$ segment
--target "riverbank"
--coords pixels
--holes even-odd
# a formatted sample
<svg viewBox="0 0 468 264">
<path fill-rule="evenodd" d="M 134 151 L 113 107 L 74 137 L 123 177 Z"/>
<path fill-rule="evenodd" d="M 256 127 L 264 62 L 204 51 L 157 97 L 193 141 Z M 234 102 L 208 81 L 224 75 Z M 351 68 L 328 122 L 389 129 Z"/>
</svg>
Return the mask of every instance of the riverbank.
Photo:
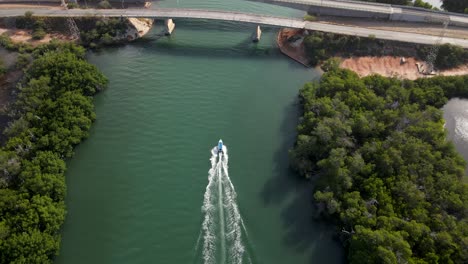
<svg viewBox="0 0 468 264">
<path fill-rule="evenodd" d="M 337 233 L 343 243 L 350 263 L 384 263 L 388 260 L 394 264 L 398 258 L 401 263 L 423 263 L 430 259 L 446 263 L 465 263 L 464 239 L 467 235 L 463 225 L 468 219 L 468 186 L 463 180 L 466 163 L 446 137 L 442 109 L 449 98 L 466 98 L 468 94 L 467 86 L 468 76 L 423 78 L 413 81 L 388 78 L 377 75 L 361 78 L 349 70 L 330 67 L 319 83 L 307 83 L 300 92 L 303 113 L 300 118 L 296 145 L 289 153 L 292 168 L 306 178 L 314 178 L 314 201 L 321 217 L 337 224 Z M 446 242 L 451 246 L 421 247 L 422 244 L 440 245 Z M 402 177 L 391 177 L 396 173 Z"/>
<path fill-rule="evenodd" d="M 309 62 L 306 55 L 303 43 L 304 36 L 304 30 L 286 28 L 280 30 L 277 36 L 277 44 L 281 52 L 292 59 L 307 67 L 309 66 Z"/>
<path fill-rule="evenodd" d="M 451 76 L 464 75 L 468 74 L 468 65 L 464 65 L 454 68 L 445 70 L 437 71 L 435 75 L 426 75 L 419 72 L 417 64 L 424 65 L 424 61 L 414 58 L 406 58 L 403 64 L 400 57 L 387 56 L 379 57 L 374 57 L 367 56 L 363 57 L 343 58 L 340 67 L 342 68 L 351 70 L 357 73 L 361 77 L 363 77 L 374 74 L 378 74 L 387 77 L 395 77 L 412 80 L 420 78 L 430 77 L 439 75 L 444 76 Z"/>
<path fill-rule="evenodd" d="M 40 45 L 51 43 L 51 41 L 66 42 L 70 42 L 74 43 L 79 42 L 63 30 L 47 33 L 43 38 L 38 40 L 33 38 L 33 30 L 29 29 L 21 29 L 10 27 L 6 27 L 7 24 L 5 20 L 1 20 L 0 29 L 0 33 L 3 39 L 5 48 L 1 48 L 0 55 L 3 60 L 6 71 L 0 78 L 0 109 L 4 108 L 14 101 L 12 94 L 14 89 L 19 81 L 22 77 L 24 72 L 21 68 L 24 63 L 28 64 L 28 59 L 23 60 L 29 56 L 22 57 L 23 62 L 19 62 L 19 55 L 25 55 L 26 50 L 32 50 Z M 153 24 L 153 19 L 133 18 L 129 18 L 125 20 L 126 29 L 122 33 L 115 36 L 112 40 L 114 42 L 123 42 L 132 41 L 142 37 L 148 33 Z M 9 120 L 6 114 L 0 113 L 0 125 L 5 128 Z M 95 21 L 88 23 L 90 21 L 82 21 L 81 26 L 87 26 L 84 24 L 95 24 Z M 55 23 L 61 22 L 65 25 L 65 21 L 54 20 Z M 2 141 L 3 136 L 0 136 L 0 141 Z"/>
<path fill-rule="evenodd" d="M 137 18 L 127 18 L 129 25 L 127 30 L 125 34 L 126 36 L 126 40 L 131 41 L 142 37 L 146 35 L 152 27 L 154 21 L 153 19 Z"/>
<path fill-rule="evenodd" d="M 65 173 L 66 169 L 65 160 L 72 157 L 74 147 L 87 137 L 91 125 L 96 118 L 92 97 L 107 86 L 107 79 L 96 67 L 84 60 L 85 52 L 84 48 L 71 44 L 50 43 L 27 51 L 19 51 L 15 66 L 11 69 L 20 69 L 25 72 L 18 86 L 16 100 L 6 109 L 11 120 L 7 127 L 3 127 L 4 133 L 8 138 L 6 143 L 0 149 L 2 173 L 0 173 L 0 196 L 4 202 L 0 212 L 3 234 L 0 246 L 0 263 L 22 262 L 27 263 L 51 263 L 58 253 L 61 239 L 60 233 L 65 217 Z M 25 64 L 18 62 L 27 55 L 31 61 Z M 52 76 L 62 76 L 62 78 L 52 78 Z"/>
<path fill-rule="evenodd" d="M 417 57 L 417 50 L 408 46 L 402 47 L 393 47 L 387 50 L 387 47 L 382 48 L 382 55 L 376 56 L 367 56 L 363 55 L 349 56 L 344 56 L 338 52 L 334 54 L 341 60 L 340 67 L 346 69 L 352 70 L 362 77 L 374 74 L 378 74 L 387 77 L 395 77 L 413 80 L 420 78 L 430 77 L 439 75 L 444 76 L 455 76 L 468 74 L 468 64 L 463 65 L 453 68 L 437 71 L 432 75 L 423 74 L 417 65 L 421 65 L 427 69 L 426 62 Z M 303 40 L 311 33 L 306 30 L 296 29 L 281 29 L 278 34 L 277 39 L 277 43 L 282 53 L 302 64 L 308 67 L 310 66 L 309 57 Z M 407 56 L 401 56 L 402 53 Z"/>
<path fill-rule="evenodd" d="M 52 29 L 47 32 L 42 39 L 34 39 L 33 34 L 34 33 L 32 29 L 22 29 L 11 26 L 12 22 L 1 21 L 0 26 L 0 35 L 5 34 L 15 43 L 26 43 L 31 45 L 34 47 L 43 44 L 48 43 L 52 40 L 57 40 L 65 42 L 79 42 L 71 36 L 69 29 L 65 26 L 66 24 L 65 19 L 57 18 L 51 21 L 45 21 Z M 119 42 L 133 41 L 146 35 L 152 27 L 153 23 L 153 19 L 137 18 L 126 18 L 124 22 L 126 29 L 112 37 L 112 43 Z M 102 19 L 95 19 L 91 21 L 88 19 L 77 19 L 75 20 L 82 34 L 88 33 L 96 27 L 96 21 L 104 21 L 105 23 L 110 20 L 107 17 Z"/>
</svg>

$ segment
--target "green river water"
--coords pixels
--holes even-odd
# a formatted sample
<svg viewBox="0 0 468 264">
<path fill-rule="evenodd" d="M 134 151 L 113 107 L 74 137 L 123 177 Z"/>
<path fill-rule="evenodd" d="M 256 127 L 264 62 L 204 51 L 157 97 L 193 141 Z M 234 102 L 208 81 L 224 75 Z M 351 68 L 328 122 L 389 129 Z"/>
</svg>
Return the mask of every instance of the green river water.
<svg viewBox="0 0 468 264">
<path fill-rule="evenodd" d="M 340 245 L 332 239 L 333 227 L 312 220 L 311 185 L 289 171 L 287 153 L 294 143 L 299 111 L 297 93 L 304 83 L 319 78 L 319 73 L 290 60 L 278 51 L 275 44 L 277 29 L 264 27 L 261 42 L 257 45 L 250 43 L 250 35 L 256 26 L 233 23 L 177 20 L 174 35 L 169 38 L 159 36 L 161 22 L 141 41 L 124 46 L 106 49 L 88 55 L 89 61 L 97 66 L 111 80 L 108 89 L 97 96 L 95 100 L 97 119 L 87 140 L 76 148 L 76 155 L 68 162 L 67 181 L 67 218 L 64 226 L 60 256 L 55 261 L 60 264 L 89 263 L 203 263 L 201 229 L 203 218 L 202 205 L 210 167 L 210 151 L 221 137 L 229 149 L 229 174 L 237 193 L 237 204 L 245 226 L 242 243 L 247 252 L 244 263 L 309 263 L 342 263 L 344 258 Z M 203 8 L 246 11 L 278 15 L 303 15 L 300 11 L 248 1 L 193 1 L 175 0 L 156 3 L 152 6 Z"/>
</svg>

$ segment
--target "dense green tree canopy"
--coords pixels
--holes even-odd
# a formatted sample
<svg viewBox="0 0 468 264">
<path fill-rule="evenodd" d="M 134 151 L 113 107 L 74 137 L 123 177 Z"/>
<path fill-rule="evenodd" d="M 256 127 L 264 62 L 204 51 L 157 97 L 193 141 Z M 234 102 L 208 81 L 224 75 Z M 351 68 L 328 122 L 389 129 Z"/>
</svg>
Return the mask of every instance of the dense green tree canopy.
<svg viewBox="0 0 468 264">
<path fill-rule="evenodd" d="M 455 150 L 452 143 L 446 140 L 443 116 L 440 108 L 453 96 L 468 96 L 468 76 L 458 77 L 440 77 L 411 81 L 372 76 L 361 79 L 351 71 L 330 67 L 319 83 L 307 83 L 300 93 L 303 103 L 304 115 L 298 128 L 299 134 L 296 145 L 290 153 L 292 167 L 305 177 L 318 177 L 314 198 L 321 214 L 336 221 L 348 252 L 348 260 L 353 263 L 468 263 L 468 185 L 463 182 L 465 162 Z"/>
<path fill-rule="evenodd" d="M 24 85 L 20 86 L 17 100 L 10 113 L 15 119 L 4 132 L 10 137 L 5 147 L 0 150 L 0 263 L 52 263 L 54 257 L 58 252 L 60 240 L 60 229 L 65 217 L 65 208 L 64 201 L 66 190 L 64 175 L 65 171 L 64 158 L 73 156 L 73 148 L 85 138 L 91 125 L 95 118 L 91 95 L 93 95 L 107 84 L 107 80 L 96 68 L 83 60 L 84 50 L 71 44 L 52 43 L 38 48 L 33 52 L 35 59 L 26 74 Z"/>
</svg>

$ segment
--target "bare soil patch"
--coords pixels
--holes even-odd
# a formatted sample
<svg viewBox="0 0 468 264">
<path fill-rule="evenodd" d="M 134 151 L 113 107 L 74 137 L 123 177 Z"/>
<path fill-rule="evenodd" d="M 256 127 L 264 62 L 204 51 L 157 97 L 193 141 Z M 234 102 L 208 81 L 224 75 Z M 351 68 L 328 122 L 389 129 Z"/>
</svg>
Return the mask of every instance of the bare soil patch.
<svg viewBox="0 0 468 264">
<path fill-rule="evenodd" d="M 20 43 L 20 42 L 29 43 L 34 46 L 41 44 L 50 42 L 52 39 L 56 39 L 66 41 L 72 41 L 71 37 L 67 35 L 60 33 L 49 33 L 42 39 L 38 40 L 34 40 L 32 37 L 32 30 L 17 29 L 1 28 L 0 29 L 0 34 L 7 33 L 12 40 L 13 42 Z"/>
<path fill-rule="evenodd" d="M 397 57 L 388 56 L 380 57 L 371 57 L 367 56 L 365 57 L 355 57 L 344 59 L 341 64 L 341 67 L 352 70 L 362 77 L 374 74 L 378 74 L 383 76 L 392 77 L 396 77 L 413 80 L 419 78 L 426 76 L 419 73 L 417 68 L 416 63 L 424 63 L 414 58 L 406 58 L 406 63 L 401 63 L 401 58 Z"/>
<path fill-rule="evenodd" d="M 377 74 L 388 77 L 396 77 L 406 79 L 414 80 L 418 78 L 431 77 L 435 75 L 426 75 L 419 73 L 416 63 L 425 64 L 423 61 L 413 58 L 405 58 L 406 63 L 401 63 L 401 58 L 399 57 L 386 56 L 380 57 L 371 57 L 368 56 L 364 57 L 355 57 L 343 59 L 343 60 L 340 66 L 343 68 L 349 69 L 355 72 L 362 77 L 374 74 Z M 463 75 L 468 74 L 468 65 L 464 65 L 456 68 L 439 71 L 438 70 L 436 75 L 448 76 Z"/>
</svg>

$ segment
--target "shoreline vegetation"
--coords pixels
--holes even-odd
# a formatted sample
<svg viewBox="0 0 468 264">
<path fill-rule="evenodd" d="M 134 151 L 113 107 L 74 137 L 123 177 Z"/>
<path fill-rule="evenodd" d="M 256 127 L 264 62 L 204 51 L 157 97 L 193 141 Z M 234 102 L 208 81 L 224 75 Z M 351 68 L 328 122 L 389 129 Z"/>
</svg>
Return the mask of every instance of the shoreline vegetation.
<svg viewBox="0 0 468 264">
<path fill-rule="evenodd" d="M 320 216 L 336 224 L 338 235 L 347 252 L 347 259 L 351 264 L 394 263 L 465 263 L 468 259 L 468 185 L 463 180 L 466 163 L 454 147 L 452 142 L 447 140 L 441 108 L 450 97 L 468 98 L 468 76 L 422 78 L 415 81 L 402 80 L 374 75 L 362 78 L 352 71 L 340 68 L 335 64 L 326 62 L 325 72 L 320 81 L 306 84 L 300 92 L 303 113 L 299 125 L 296 145 L 290 152 L 291 167 L 306 178 L 314 179 L 314 200 Z"/>
<path fill-rule="evenodd" d="M 379 40 L 373 37 L 365 38 L 318 32 L 310 32 L 306 30 L 285 28 L 279 31 L 277 38 L 277 44 L 283 54 L 307 67 L 319 65 L 328 59 L 334 57 L 338 60 L 341 67 L 355 71 L 362 77 L 374 74 L 379 74 L 386 77 L 398 77 L 413 80 L 426 77 L 431 77 L 436 75 L 451 76 L 468 74 L 468 51 L 460 47 L 448 44 L 440 45 L 434 63 L 435 71 L 429 74 L 425 72 L 429 67 L 425 61 L 431 51 L 431 46 Z"/>
<path fill-rule="evenodd" d="M 74 42 L 90 48 L 98 48 L 102 46 L 129 42 L 140 38 L 147 34 L 152 27 L 153 23 L 153 19 L 137 18 L 94 18 L 90 17 L 76 18 L 74 20 L 78 29 L 80 34 L 80 38 L 76 40 L 71 36 L 70 30 L 65 18 L 46 18 L 33 16 L 34 11 L 28 11 L 21 17 L 0 19 L 0 34 L 8 36 L 14 43 L 23 43 L 35 46 L 49 42 L 54 39 L 66 42 Z"/>
<path fill-rule="evenodd" d="M 12 58 L 6 63 L 0 57 L 0 77 L 2 81 L 2 110 L 0 114 L 0 121 L 3 125 L 0 152 L 0 243 L 0 263 L 52 263 L 59 252 L 61 240 L 61 228 L 65 220 L 66 210 L 65 202 L 66 188 L 65 180 L 66 160 L 72 157 L 74 147 L 87 137 L 90 128 L 95 119 L 93 96 L 107 86 L 107 79 L 96 67 L 85 61 L 85 47 L 92 49 L 132 41 L 145 35 L 151 28 L 153 20 L 146 19 L 92 18 L 75 19 L 80 31 L 79 43 L 84 46 L 76 45 L 70 35 L 64 19 L 34 17 L 32 12 L 26 12 L 24 16 L 13 19 L 2 19 L 0 27 L 0 51 Z"/>
<path fill-rule="evenodd" d="M 66 192 L 65 177 L 66 166 L 65 161 L 73 156 L 73 148 L 88 136 L 88 131 L 95 118 L 93 96 L 107 86 L 107 80 L 95 67 L 84 60 L 85 49 L 72 43 L 51 42 L 21 53 L 29 55 L 22 65 L 25 73 L 17 88 L 16 100 L 8 107 L 8 113 L 12 121 L 4 132 L 8 136 L 8 140 L 0 149 L 0 226 L 0 263 L 51 263 L 58 252 L 61 238 L 60 232 L 66 213 L 64 200 Z"/>
</svg>

